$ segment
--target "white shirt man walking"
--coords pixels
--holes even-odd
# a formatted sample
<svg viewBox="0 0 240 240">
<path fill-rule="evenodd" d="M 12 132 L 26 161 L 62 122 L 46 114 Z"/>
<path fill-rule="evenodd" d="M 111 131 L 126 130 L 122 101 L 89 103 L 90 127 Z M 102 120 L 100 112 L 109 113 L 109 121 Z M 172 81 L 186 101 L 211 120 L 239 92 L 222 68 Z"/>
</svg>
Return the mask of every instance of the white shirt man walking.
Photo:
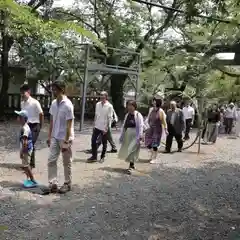
<svg viewBox="0 0 240 240">
<path fill-rule="evenodd" d="M 35 162 L 35 144 L 37 140 L 42 126 L 44 121 L 44 118 L 43 111 L 40 104 L 38 100 L 30 96 L 30 88 L 27 84 L 23 84 L 20 88 L 21 95 L 23 100 L 21 103 L 21 110 L 27 111 L 28 115 L 28 124 L 30 128 L 32 133 L 33 149 L 31 156 L 30 165 L 31 168 L 35 168 L 36 163 Z"/>
<path fill-rule="evenodd" d="M 184 118 L 185 120 L 185 124 L 186 128 L 185 129 L 185 133 L 184 140 L 189 140 L 190 137 L 189 136 L 190 131 L 191 127 L 193 124 L 194 123 L 195 111 L 193 107 L 192 108 L 188 102 L 185 107 L 184 107 L 182 111 L 183 111 Z"/>
<path fill-rule="evenodd" d="M 50 148 L 50 151 L 48 161 L 48 173 L 49 189 L 45 191 L 46 194 L 52 192 L 66 193 L 66 192 L 71 190 L 72 178 L 71 165 L 72 167 L 72 142 L 74 138 L 74 108 L 72 103 L 65 94 L 65 83 L 61 81 L 55 81 L 52 85 L 52 90 L 53 94 L 56 99 L 52 102 L 49 112 L 51 117 L 50 122 L 49 133 L 47 142 Z M 62 153 L 64 172 L 65 181 L 62 187 L 58 190 L 57 171 L 57 161 L 59 157 L 60 153 Z"/>
<path fill-rule="evenodd" d="M 94 127 L 91 142 L 92 151 L 92 155 L 88 160 L 88 162 L 96 162 L 97 160 L 97 154 L 98 142 L 101 141 L 103 145 L 101 156 L 101 161 L 103 162 L 104 160 L 107 148 L 107 133 L 111 127 L 113 115 L 113 107 L 111 103 L 109 103 L 108 98 L 108 93 L 104 91 L 100 93 L 100 100 L 96 105 L 95 112 L 95 116 Z"/>
<path fill-rule="evenodd" d="M 230 103 L 227 108 L 225 112 L 225 133 L 227 134 L 231 134 L 233 126 L 233 124 L 237 117 L 236 107 L 235 107 L 234 103 Z"/>
</svg>

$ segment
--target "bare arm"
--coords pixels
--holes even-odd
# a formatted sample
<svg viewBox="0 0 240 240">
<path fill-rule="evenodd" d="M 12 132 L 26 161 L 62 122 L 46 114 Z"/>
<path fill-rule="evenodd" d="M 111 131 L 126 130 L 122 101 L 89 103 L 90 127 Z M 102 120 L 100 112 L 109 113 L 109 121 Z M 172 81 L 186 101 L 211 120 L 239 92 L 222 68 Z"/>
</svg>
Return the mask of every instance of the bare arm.
<svg viewBox="0 0 240 240">
<path fill-rule="evenodd" d="M 107 132 L 109 128 L 111 128 L 112 121 L 113 117 L 113 108 L 111 105 L 108 110 L 107 122 L 106 131 Z"/>
<path fill-rule="evenodd" d="M 165 130 L 166 129 L 167 129 L 166 115 L 165 114 L 163 110 L 160 110 L 160 119 Z"/>
<path fill-rule="evenodd" d="M 65 141 L 69 141 L 70 135 L 71 135 L 71 131 L 73 119 L 69 119 L 68 121 L 67 119 L 67 123 L 66 132 Z"/>
<path fill-rule="evenodd" d="M 193 107 L 192 118 L 192 125 L 194 123 L 195 117 L 195 109 Z"/>
<path fill-rule="evenodd" d="M 54 117 L 50 116 L 50 122 L 48 134 L 48 139 L 52 139 L 51 138 L 53 127 L 53 118 Z"/>
<path fill-rule="evenodd" d="M 95 110 L 94 123 L 95 124 L 97 117 L 97 115 L 98 103 L 95 105 Z"/>
<path fill-rule="evenodd" d="M 74 109 L 72 104 L 71 106 L 69 106 L 67 110 L 66 121 L 67 121 L 66 128 L 66 133 L 65 140 L 66 142 L 70 140 L 69 139 L 71 135 L 72 126 L 74 117 Z"/>
<path fill-rule="evenodd" d="M 39 116 L 39 121 L 41 128 L 44 122 L 44 116 L 42 108 L 39 102 L 37 100 L 36 105 L 36 111 Z"/>
<path fill-rule="evenodd" d="M 24 128 L 23 127 L 22 140 L 21 138 L 22 144 L 21 154 L 22 153 L 27 152 L 28 148 L 28 136 L 30 132 L 30 129 Z"/>
<path fill-rule="evenodd" d="M 44 121 L 44 116 L 43 112 L 39 114 L 39 119 L 40 125 L 42 128 Z"/>
<path fill-rule="evenodd" d="M 138 112 L 139 122 L 139 132 L 140 136 L 138 137 L 142 138 L 143 136 L 143 130 L 144 122 L 142 114 Z"/>
<path fill-rule="evenodd" d="M 22 146 L 22 152 L 25 152 L 27 150 L 28 144 L 28 140 L 26 136 L 24 136 L 22 142 L 23 143 Z"/>
</svg>

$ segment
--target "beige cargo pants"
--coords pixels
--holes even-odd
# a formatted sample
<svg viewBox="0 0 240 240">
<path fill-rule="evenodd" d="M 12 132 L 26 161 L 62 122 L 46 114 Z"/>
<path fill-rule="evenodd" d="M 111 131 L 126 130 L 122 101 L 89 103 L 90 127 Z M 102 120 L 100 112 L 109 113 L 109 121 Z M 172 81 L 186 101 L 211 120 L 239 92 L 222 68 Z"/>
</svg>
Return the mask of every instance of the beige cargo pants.
<svg viewBox="0 0 240 240">
<path fill-rule="evenodd" d="M 72 163 L 72 143 L 70 144 L 68 144 L 68 148 L 63 150 L 62 152 L 62 147 L 64 143 L 64 141 L 55 139 L 56 138 L 52 138 L 51 140 L 49 157 L 48 158 L 48 179 L 49 183 L 56 183 L 56 185 L 58 181 L 57 174 L 57 162 L 61 153 L 62 153 L 63 165 L 64 171 L 65 183 L 70 183 L 71 185 L 72 179 L 72 171 L 71 167 Z"/>
</svg>

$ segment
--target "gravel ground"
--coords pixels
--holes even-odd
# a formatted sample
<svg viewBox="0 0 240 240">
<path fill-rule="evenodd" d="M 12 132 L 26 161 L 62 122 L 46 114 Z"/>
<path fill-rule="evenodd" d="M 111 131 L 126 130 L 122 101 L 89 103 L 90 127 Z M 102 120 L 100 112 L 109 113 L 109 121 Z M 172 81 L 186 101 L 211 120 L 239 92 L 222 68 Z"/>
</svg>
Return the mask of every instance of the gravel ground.
<svg viewBox="0 0 240 240">
<path fill-rule="evenodd" d="M 240 196 L 239 192 L 240 178 L 240 171 L 239 162 L 240 150 L 239 146 L 240 140 L 221 137 L 215 146 L 202 146 L 201 155 L 196 155 L 197 145 L 181 153 L 167 155 L 159 154 L 159 163 L 152 166 L 147 163 L 147 151 L 142 148 L 136 172 L 131 176 L 126 175 L 122 169 L 128 167 L 126 163 L 118 160 L 116 154 L 109 154 L 103 164 L 86 164 L 85 161 L 88 156 L 82 150 L 89 148 L 90 138 L 89 131 L 77 136 L 74 145 L 74 155 L 73 172 L 74 186 L 73 191 L 65 195 L 57 195 L 41 196 L 38 189 L 27 191 L 21 188 L 22 173 L 18 168 L 20 162 L 18 157 L 16 132 L 18 132 L 16 125 L 8 123 L 0 126 L 0 144 L 1 148 L 0 161 L 0 239 L 23 240 L 45 239 L 114 240 L 122 239 L 133 240 L 161 240 L 165 239 L 174 240 L 220 240 L 224 239 L 231 240 L 240 239 Z M 46 131 L 42 131 L 39 142 L 38 143 L 36 178 L 43 184 L 47 184 L 47 158 L 48 150 L 45 145 Z M 59 158 L 60 179 L 63 179 L 61 160 Z M 118 139 L 117 131 L 113 138 Z"/>
</svg>

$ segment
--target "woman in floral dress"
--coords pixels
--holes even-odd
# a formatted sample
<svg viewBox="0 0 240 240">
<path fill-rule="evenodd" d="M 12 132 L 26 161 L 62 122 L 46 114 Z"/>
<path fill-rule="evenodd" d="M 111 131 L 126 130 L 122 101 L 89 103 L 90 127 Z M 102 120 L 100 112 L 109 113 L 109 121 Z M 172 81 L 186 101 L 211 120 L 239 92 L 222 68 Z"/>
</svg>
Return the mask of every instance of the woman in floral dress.
<svg viewBox="0 0 240 240">
<path fill-rule="evenodd" d="M 149 128 L 146 132 L 145 137 L 145 144 L 147 148 L 151 151 L 150 163 L 156 163 L 158 148 L 160 145 L 161 140 L 162 136 L 163 133 L 168 134 L 167 131 L 166 115 L 161 107 L 162 103 L 162 101 L 163 100 L 154 98 L 152 102 L 154 107 L 150 108 L 149 113 L 147 118 L 147 122 L 149 126 Z"/>
</svg>

